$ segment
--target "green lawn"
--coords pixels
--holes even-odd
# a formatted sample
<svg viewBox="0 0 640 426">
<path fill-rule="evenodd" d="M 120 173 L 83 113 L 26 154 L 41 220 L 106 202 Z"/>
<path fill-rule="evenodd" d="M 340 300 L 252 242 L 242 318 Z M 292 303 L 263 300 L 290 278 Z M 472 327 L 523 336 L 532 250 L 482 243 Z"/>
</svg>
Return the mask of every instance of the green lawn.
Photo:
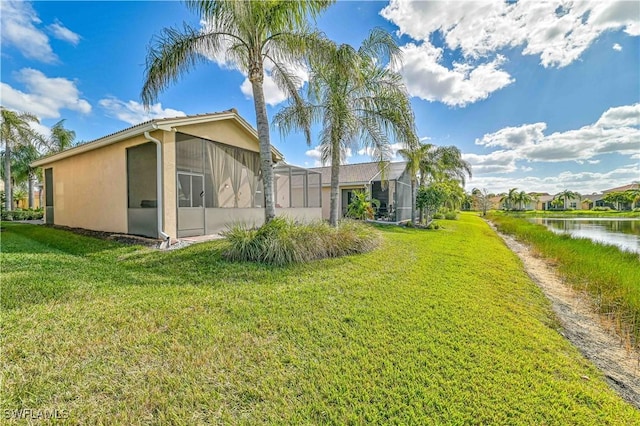
<svg viewBox="0 0 640 426">
<path fill-rule="evenodd" d="M 366 424 L 640 424 L 640 412 L 617 397 L 598 373 L 558 332 L 547 301 L 523 271 L 520 262 L 479 217 L 463 213 L 460 221 L 444 221 L 444 231 L 381 228 L 384 240 L 382 248 L 367 254 L 282 268 L 224 262 L 219 255 L 224 241 L 201 244 L 173 252 L 160 252 L 82 237 L 62 231 L 20 224 L 2 224 L 2 409 L 66 409 L 69 424 Z"/>
</svg>

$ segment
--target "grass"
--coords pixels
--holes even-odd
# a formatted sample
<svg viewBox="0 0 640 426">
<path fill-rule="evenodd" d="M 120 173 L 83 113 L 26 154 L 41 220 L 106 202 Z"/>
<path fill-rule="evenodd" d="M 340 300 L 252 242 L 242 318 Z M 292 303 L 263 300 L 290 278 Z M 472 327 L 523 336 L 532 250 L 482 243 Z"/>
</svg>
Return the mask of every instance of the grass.
<svg viewBox="0 0 640 426">
<path fill-rule="evenodd" d="M 488 216 L 500 231 L 513 235 L 520 240 L 530 244 L 543 256 L 549 259 L 558 266 L 559 271 L 574 288 L 589 293 L 596 309 L 613 320 L 618 329 L 631 345 L 640 348 L 640 264 L 638 254 L 622 251 L 615 246 L 599 244 L 587 239 L 572 238 L 567 235 L 558 235 L 548 230 L 542 225 L 530 223 L 526 219 L 513 217 L 506 215 L 492 215 Z"/>
<path fill-rule="evenodd" d="M 224 241 L 204 243 L 173 252 L 161 252 L 78 236 L 61 230 L 18 224 L 2 224 L 2 360 L 1 409 L 55 409 L 67 411 L 69 424 L 484 424 L 640 424 L 640 412 L 620 399 L 605 383 L 601 373 L 558 333 L 548 302 L 522 269 L 522 265 L 480 218 L 464 214 L 438 232 L 381 226 L 382 247 L 370 253 L 283 267 L 227 262 L 220 255 L 227 245 Z"/>
</svg>

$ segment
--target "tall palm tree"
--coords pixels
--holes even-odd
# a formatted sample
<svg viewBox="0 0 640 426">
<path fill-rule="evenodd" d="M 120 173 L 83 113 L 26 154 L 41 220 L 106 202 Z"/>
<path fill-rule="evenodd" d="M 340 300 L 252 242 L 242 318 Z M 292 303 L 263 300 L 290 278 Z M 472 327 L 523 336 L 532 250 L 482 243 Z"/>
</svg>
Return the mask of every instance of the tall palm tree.
<svg viewBox="0 0 640 426">
<path fill-rule="evenodd" d="M 0 137 L 4 145 L 4 171 L 5 193 L 5 210 L 10 211 L 13 207 L 11 167 L 11 150 L 21 145 L 28 145 L 42 140 L 42 137 L 29 125 L 32 123 L 39 123 L 38 118 L 34 114 L 15 112 L 0 106 L 1 121 L 0 126 Z"/>
<path fill-rule="evenodd" d="M 373 156 L 382 162 L 390 156 L 389 135 L 407 148 L 417 145 L 413 112 L 410 103 L 409 96 L 401 76 L 385 65 L 399 61 L 400 50 L 391 36 L 385 30 L 373 29 L 358 50 L 347 44 L 340 45 L 324 39 L 324 46 L 319 54 L 309 57 L 309 64 L 311 70 L 306 99 L 291 98 L 290 103 L 273 118 L 283 135 L 295 130 L 303 130 L 307 138 L 307 144 L 311 144 L 310 127 L 317 122 L 322 124 L 319 144 L 323 162 L 331 165 L 330 224 L 336 227 L 338 219 L 338 199 L 339 167 L 347 148 L 360 143 L 369 149 Z"/>
<path fill-rule="evenodd" d="M 221 55 L 247 74 L 252 87 L 260 148 L 261 168 L 265 200 L 265 218 L 268 223 L 275 215 L 275 204 L 273 184 L 272 156 L 267 113 L 263 87 L 265 63 L 272 65 L 271 75 L 280 89 L 295 97 L 301 81 L 292 74 L 286 65 L 298 63 L 312 46 L 315 38 L 307 31 L 306 18 L 315 18 L 333 2 L 332 0 L 280 1 L 187 0 L 187 7 L 198 14 L 205 23 L 204 28 L 195 28 L 185 24 L 183 28 L 166 28 L 153 41 L 147 55 L 144 83 L 141 95 L 144 105 L 148 107 L 169 84 L 176 81 L 198 64 L 209 62 L 208 55 Z"/>
<path fill-rule="evenodd" d="M 567 207 L 567 201 L 570 200 L 574 199 L 578 199 L 580 198 L 580 194 L 569 190 L 565 190 L 561 192 L 556 195 L 556 198 L 564 200 L 563 201 L 564 208 L 566 211 Z"/>
<path fill-rule="evenodd" d="M 57 122 L 51 129 L 51 135 L 48 142 L 49 148 L 49 153 L 54 153 L 62 151 L 68 149 L 72 147 L 74 143 L 76 135 L 75 131 L 70 130 L 65 128 L 64 125 L 65 120 L 64 119 Z"/>
</svg>

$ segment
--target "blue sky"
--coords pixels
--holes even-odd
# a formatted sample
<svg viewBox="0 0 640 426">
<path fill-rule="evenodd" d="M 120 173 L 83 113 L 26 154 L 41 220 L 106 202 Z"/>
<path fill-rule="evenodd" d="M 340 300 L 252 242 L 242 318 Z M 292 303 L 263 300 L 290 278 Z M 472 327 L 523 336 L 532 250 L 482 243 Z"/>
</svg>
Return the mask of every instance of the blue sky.
<svg viewBox="0 0 640 426">
<path fill-rule="evenodd" d="M 413 100 L 419 136 L 432 144 L 458 146 L 473 166 L 474 175 L 467 185 L 497 192 L 511 188 L 554 193 L 566 188 L 588 193 L 640 180 L 640 1 L 544 2 L 393 1 L 389 2 L 337 2 L 317 22 L 318 27 L 337 42 L 358 45 L 373 27 L 383 27 L 396 36 L 404 53 L 401 71 Z M 150 118 L 220 111 L 235 107 L 244 118 L 255 124 L 253 101 L 244 75 L 232 65 L 213 61 L 202 65 L 163 92 L 149 113 L 143 111 L 140 98 L 147 45 L 165 27 L 190 23 L 198 26 L 200 21 L 179 2 L 1 2 L 2 54 L 0 103 L 7 108 L 32 112 L 42 119 L 42 133 L 62 118 L 82 142 L 92 140 Z M 272 130 L 272 141 L 292 165 L 315 166 L 319 160 L 314 146 L 308 147 L 300 135 L 281 136 Z M 283 95 L 272 85 L 264 85 L 270 118 L 283 106 Z M 353 163 L 371 160 L 355 146 L 346 161 Z"/>
</svg>

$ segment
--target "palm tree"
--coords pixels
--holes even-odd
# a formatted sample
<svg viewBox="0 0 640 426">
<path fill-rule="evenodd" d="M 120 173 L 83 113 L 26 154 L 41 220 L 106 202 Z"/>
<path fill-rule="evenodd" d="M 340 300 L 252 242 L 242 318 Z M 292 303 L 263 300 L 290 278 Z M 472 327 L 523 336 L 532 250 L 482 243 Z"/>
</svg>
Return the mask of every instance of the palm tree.
<svg viewBox="0 0 640 426">
<path fill-rule="evenodd" d="M 517 188 L 511 188 L 508 192 L 508 194 L 504 195 L 500 200 L 500 201 L 504 206 L 506 210 L 513 210 L 514 205 L 517 203 L 518 193 Z"/>
<path fill-rule="evenodd" d="M 272 64 L 271 74 L 280 89 L 295 97 L 300 81 L 287 68 L 286 64 L 294 64 L 300 61 L 313 44 L 314 37 L 306 30 L 306 17 L 315 18 L 334 1 L 330 0 L 304 1 L 242 1 L 220 0 L 187 0 L 187 7 L 197 13 L 206 24 L 203 28 L 195 28 L 185 24 L 182 29 L 166 28 L 153 41 L 147 55 L 144 83 L 141 96 L 146 108 L 157 99 L 159 92 L 188 72 L 197 64 L 210 62 L 206 55 L 222 55 L 247 74 L 252 86 L 260 148 L 261 168 L 264 190 L 266 223 L 275 217 L 275 205 L 273 185 L 272 154 L 267 113 L 263 87 L 265 63 Z"/>
<path fill-rule="evenodd" d="M 0 137 L 4 145 L 4 171 L 5 193 L 5 210 L 10 211 L 13 207 L 11 167 L 11 150 L 22 145 L 27 145 L 41 141 L 42 137 L 29 125 L 32 123 L 39 123 L 38 118 L 32 114 L 15 112 L 0 106 L 1 121 L 0 128 Z"/>
<path fill-rule="evenodd" d="M 16 183 L 27 182 L 28 207 L 31 209 L 34 205 L 34 182 L 38 177 L 39 168 L 35 168 L 31 167 L 31 163 L 35 161 L 41 157 L 41 155 L 33 144 L 17 146 L 12 153 L 12 169 Z"/>
<path fill-rule="evenodd" d="M 520 191 L 522 192 L 518 193 L 516 198 L 521 210 L 526 210 L 526 205 L 527 205 L 533 201 L 533 197 L 524 191 Z"/>
<path fill-rule="evenodd" d="M 459 181 L 461 185 L 465 184 L 467 174 L 471 177 L 472 173 L 470 164 L 462 158 L 462 153 L 456 146 L 437 146 L 433 144 L 423 144 L 420 153 L 421 155 L 419 167 L 419 183 L 420 187 L 425 187 L 429 181 L 443 181 L 451 179 Z M 423 210 L 420 208 L 420 222 L 423 218 Z"/>
<path fill-rule="evenodd" d="M 568 190 L 565 189 L 565 190 L 561 192 L 556 195 L 556 198 L 564 200 L 563 201 L 563 205 L 565 210 L 567 209 L 567 200 L 577 199 L 581 198 L 579 193 Z"/>
<path fill-rule="evenodd" d="M 283 135 L 295 130 L 303 130 L 310 145 L 310 126 L 316 123 L 322 123 L 319 145 L 324 163 L 330 162 L 331 168 L 330 224 L 337 227 L 338 215 L 338 199 L 339 167 L 347 148 L 361 142 L 381 163 L 389 157 L 389 133 L 406 148 L 417 145 L 414 121 L 408 93 L 400 75 L 385 64 L 398 62 L 400 50 L 391 36 L 384 30 L 374 29 L 358 50 L 347 44 L 339 45 L 326 39 L 321 53 L 308 58 L 311 70 L 306 99 L 291 98 L 289 104 L 273 118 Z"/>
<path fill-rule="evenodd" d="M 51 135 L 48 142 L 49 144 L 49 152 L 54 153 L 62 151 L 72 147 L 74 143 L 76 135 L 75 131 L 69 130 L 64 127 L 64 119 L 56 123 L 51 129 Z"/>
</svg>

